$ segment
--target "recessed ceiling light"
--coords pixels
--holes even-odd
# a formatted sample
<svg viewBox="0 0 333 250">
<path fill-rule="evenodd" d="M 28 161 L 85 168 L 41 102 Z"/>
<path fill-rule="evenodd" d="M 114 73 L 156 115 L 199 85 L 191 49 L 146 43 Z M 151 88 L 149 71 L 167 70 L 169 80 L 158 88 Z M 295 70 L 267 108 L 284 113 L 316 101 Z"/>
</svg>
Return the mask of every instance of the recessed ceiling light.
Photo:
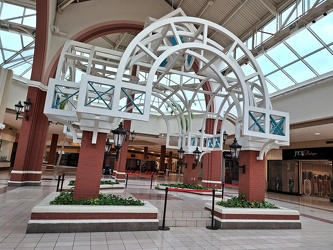
<svg viewBox="0 0 333 250">
<path fill-rule="evenodd" d="M 316 132 L 315 135 L 320 135 L 320 133 L 318 132 Z"/>
</svg>

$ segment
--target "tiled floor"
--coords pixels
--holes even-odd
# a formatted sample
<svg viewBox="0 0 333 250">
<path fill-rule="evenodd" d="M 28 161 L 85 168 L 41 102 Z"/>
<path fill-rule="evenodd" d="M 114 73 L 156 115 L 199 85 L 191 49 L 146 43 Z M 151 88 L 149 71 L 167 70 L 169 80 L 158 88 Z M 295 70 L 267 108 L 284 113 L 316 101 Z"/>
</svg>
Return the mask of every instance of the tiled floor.
<svg viewBox="0 0 333 250">
<path fill-rule="evenodd" d="M 41 249 L 45 250 L 52 249 L 77 249 L 81 250 L 90 249 L 116 249 L 192 249 L 294 249 L 333 249 L 333 204 L 326 199 L 281 195 L 273 193 L 267 193 L 267 200 L 278 205 L 299 210 L 301 214 L 302 229 L 298 230 L 209 230 L 204 226 L 200 227 L 171 227 L 169 231 L 107 232 L 48 234 L 29 234 L 25 233 L 31 210 L 37 203 L 51 192 L 55 191 L 57 182 L 54 180 L 44 179 L 41 187 L 31 187 L 7 188 L 8 171 L 0 171 L 0 249 Z M 175 213 L 182 211 L 192 211 L 192 213 L 203 210 L 205 202 L 211 202 L 211 196 L 182 193 L 169 193 L 167 210 Z M 146 198 L 163 212 L 164 201 L 162 198 L 165 191 L 150 189 L 150 178 L 129 178 L 128 189 L 111 191 L 127 195 L 136 194 Z M 153 187 L 159 182 L 165 182 L 169 179 L 158 178 L 153 181 Z M 225 195 L 237 194 L 237 190 L 228 188 Z M 172 175 L 169 180 L 173 179 Z"/>
</svg>

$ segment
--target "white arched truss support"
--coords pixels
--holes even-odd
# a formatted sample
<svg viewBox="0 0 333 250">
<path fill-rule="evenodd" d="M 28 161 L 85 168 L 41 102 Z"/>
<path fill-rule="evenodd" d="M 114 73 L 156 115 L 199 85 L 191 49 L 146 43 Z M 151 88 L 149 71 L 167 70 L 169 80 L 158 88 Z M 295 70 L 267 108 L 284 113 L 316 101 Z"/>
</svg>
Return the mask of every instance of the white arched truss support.
<svg viewBox="0 0 333 250">
<path fill-rule="evenodd" d="M 221 134 L 217 134 L 219 120 L 224 123 L 229 115 L 236 116 L 235 136 L 248 136 L 253 141 L 263 144 L 274 139 L 276 145 L 289 144 L 289 117 L 287 113 L 272 110 L 264 77 L 258 63 L 242 41 L 229 31 L 215 23 L 200 18 L 188 17 L 178 10 L 150 24 L 134 38 L 123 53 L 72 41 L 66 43 L 61 54 L 55 79 L 50 81 L 45 110 L 46 115 L 67 121 L 74 121 L 83 129 L 93 131 L 94 133 L 110 131 L 112 122 L 115 117 L 135 120 L 148 121 L 152 104 L 152 98 L 165 99 L 160 102 L 169 107 L 176 119 L 178 128 L 174 131 L 168 126 L 167 138 L 177 138 L 177 143 L 165 145 L 169 148 L 183 147 L 188 153 L 199 147 L 201 151 L 222 150 Z M 198 114 L 203 116 L 201 124 L 204 129 L 206 119 L 215 119 L 214 133 L 208 134 L 203 128 L 200 133 L 194 130 L 193 116 Z M 241 50 L 253 69 L 252 73 L 246 73 L 235 57 L 235 50 Z M 134 66 L 148 73 L 145 81 L 128 74 Z M 68 101 L 69 109 L 61 110 L 55 103 L 57 94 Z M 213 33 L 224 38 L 231 45 L 223 47 L 208 36 Z M 206 109 L 200 110 L 195 109 L 195 101 L 204 96 Z M 164 80 L 167 76 L 172 80 L 172 75 L 177 75 L 182 79 L 191 79 L 191 81 L 178 80 L 167 84 Z M 86 73 L 81 77 L 76 73 L 79 68 Z M 56 86 L 60 86 L 67 91 L 59 92 Z M 161 107 L 153 107 L 161 113 Z M 211 86 L 207 92 L 207 84 Z"/>
</svg>

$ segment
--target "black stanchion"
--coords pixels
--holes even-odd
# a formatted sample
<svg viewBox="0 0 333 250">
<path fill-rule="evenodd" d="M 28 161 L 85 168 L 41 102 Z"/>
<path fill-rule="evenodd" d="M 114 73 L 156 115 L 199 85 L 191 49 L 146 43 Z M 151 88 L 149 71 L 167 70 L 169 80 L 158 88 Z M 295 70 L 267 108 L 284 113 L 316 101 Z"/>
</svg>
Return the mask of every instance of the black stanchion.
<svg viewBox="0 0 333 250">
<path fill-rule="evenodd" d="M 225 185 L 223 181 L 222 184 L 222 201 L 224 197 L 224 187 Z"/>
<path fill-rule="evenodd" d="M 213 195 L 212 200 L 211 221 L 211 226 L 206 226 L 206 228 L 211 230 L 215 230 L 219 229 L 218 227 L 214 226 L 214 211 L 215 195 L 215 189 L 213 189 L 212 192 Z"/>
<path fill-rule="evenodd" d="M 128 180 L 128 174 L 126 174 L 126 179 L 125 188 L 127 188 Z"/>
<path fill-rule="evenodd" d="M 151 178 L 150 189 L 152 189 L 153 177 L 153 175 L 151 175 Z"/>
<path fill-rule="evenodd" d="M 65 174 L 63 174 L 62 177 L 61 181 L 61 185 L 60 192 L 62 192 L 63 188 L 63 186 Z"/>
<path fill-rule="evenodd" d="M 168 187 L 166 187 L 165 192 L 165 199 L 164 208 L 163 219 L 162 226 L 160 226 L 159 225 L 158 230 L 162 230 L 165 231 L 170 230 L 170 228 L 165 226 L 165 219 L 166 213 L 167 201 Z"/>
<path fill-rule="evenodd" d="M 58 179 L 56 191 L 57 193 L 59 191 L 59 187 L 60 183 L 61 175 L 58 175 Z"/>
</svg>

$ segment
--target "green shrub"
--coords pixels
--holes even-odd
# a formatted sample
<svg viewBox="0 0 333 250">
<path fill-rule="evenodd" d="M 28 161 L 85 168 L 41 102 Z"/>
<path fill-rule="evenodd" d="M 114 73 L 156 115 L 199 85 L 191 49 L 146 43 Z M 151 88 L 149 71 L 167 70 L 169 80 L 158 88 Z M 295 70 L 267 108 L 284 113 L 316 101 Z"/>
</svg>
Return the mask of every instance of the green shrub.
<svg viewBox="0 0 333 250">
<path fill-rule="evenodd" d="M 100 185 L 110 185 L 119 184 L 119 183 L 118 181 L 106 180 L 101 180 L 100 183 Z M 71 186 L 74 186 L 75 184 L 75 180 L 70 180 L 69 184 L 67 185 Z"/>
<path fill-rule="evenodd" d="M 257 201 L 251 202 L 246 200 L 245 198 L 245 194 L 243 193 L 241 193 L 237 198 L 236 196 L 231 198 L 226 201 L 220 201 L 215 204 L 225 207 L 240 208 L 259 208 L 274 209 L 278 208 L 276 205 L 265 201 L 263 202 L 255 202 Z"/>
<path fill-rule="evenodd" d="M 127 198 L 123 198 L 118 195 L 108 194 L 99 194 L 99 198 L 93 198 L 85 200 L 75 200 L 73 197 L 73 192 L 69 191 L 71 192 L 61 192 L 54 200 L 49 203 L 52 205 L 101 205 L 122 206 L 143 206 L 144 202 L 140 200 L 135 200 L 131 197 Z"/>
<path fill-rule="evenodd" d="M 183 184 L 179 183 L 171 184 L 161 183 L 163 184 L 159 184 L 159 186 L 166 186 L 176 188 L 181 188 L 192 189 L 205 190 L 209 190 L 209 189 L 204 187 L 201 185 L 187 184 Z"/>
</svg>

